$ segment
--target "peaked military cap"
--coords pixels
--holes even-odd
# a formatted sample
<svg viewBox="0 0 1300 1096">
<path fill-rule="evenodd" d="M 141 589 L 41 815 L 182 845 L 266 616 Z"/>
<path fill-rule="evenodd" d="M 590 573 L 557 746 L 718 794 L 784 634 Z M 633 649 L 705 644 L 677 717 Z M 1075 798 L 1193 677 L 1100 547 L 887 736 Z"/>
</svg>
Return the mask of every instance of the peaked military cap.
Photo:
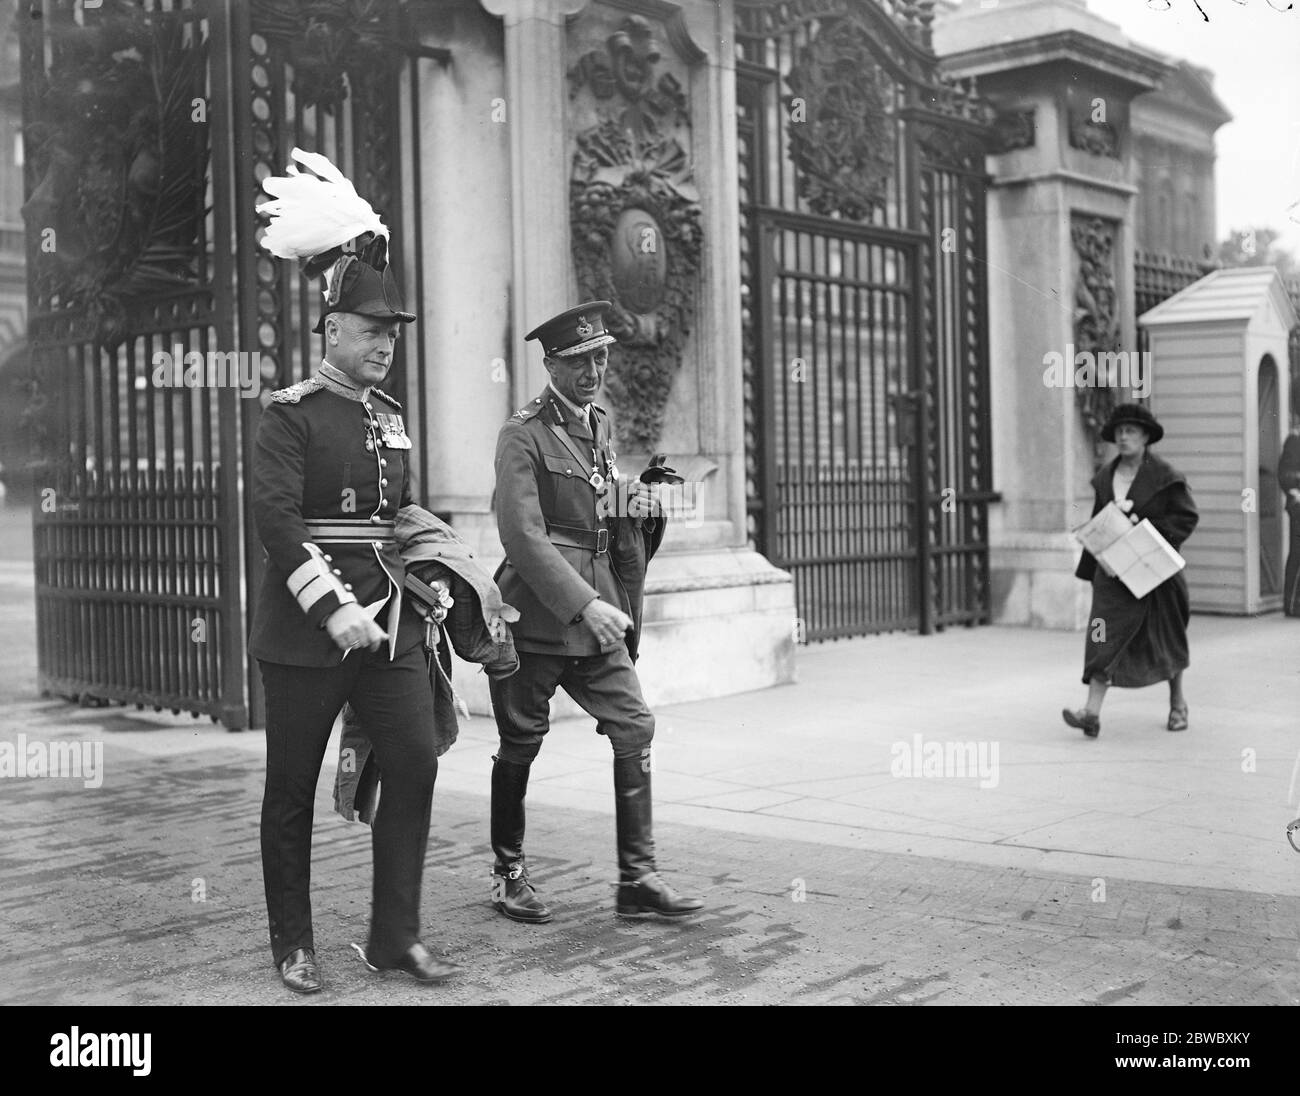
<svg viewBox="0 0 1300 1096">
<path fill-rule="evenodd" d="M 526 340 L 538 340 L 547 356 L 562 357 L 572 356 L 616 342 L 616 338 L 608 333 L 605 326 L 605 314 L 613 305 L 607 300 L 590 301 L 567 310 L 539 325 L 525 336 Z"/>
</svg>

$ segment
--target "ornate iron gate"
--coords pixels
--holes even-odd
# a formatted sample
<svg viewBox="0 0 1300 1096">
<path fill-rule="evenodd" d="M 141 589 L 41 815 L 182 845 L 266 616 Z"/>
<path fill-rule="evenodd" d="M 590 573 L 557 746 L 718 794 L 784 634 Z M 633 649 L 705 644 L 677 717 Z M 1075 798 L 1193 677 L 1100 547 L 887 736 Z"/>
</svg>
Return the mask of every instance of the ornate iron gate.
<svg viewBox="0 0 1300 1096">
<path fill-rule="evenodd" d="M 93 9 L 67 0 L 46 0 L 22 26 L 32 398 L 28 413 L 37 440 L 35 545 L 39 683 L 44 692 L 206 714 L 234 729 L 262 722 L 260 682 L 245 660 L 246 603 L 259 578 L 263 555 L 246 517 L 242 470 L 268 391 L 298 379 L 320 356 L 310 330 L 320 309 L 318 292 L 256 249 L 258 185 L 267 174 L 282 171 L 294 144 L 330 155 L 393 228 L 395 262 L 403 259 L 401 132 L 418 108 L 419 65 L 446 53 L 414 47 L 397 0 L 250 0 L 107 0 Z M 399 357 L 389 383 L 402 393 L 406 367 Z M 406 168 L 418 193 L 418 159 Z"/>
<path fill-rule="evenodd" d="M 929 47 L 932 3 L 903 0 L 738 0 L 736 10 L 748 504 L 751 542 L 778 566 L 791 570 L 807 639 L 988 622 L 987 504 L 997 497 L 991 490 L 985 295 L 984 150 L 990 116 L 971 85 L 945 80 Z"/>
<path fill-rule="evenodd" d="M 284 172 L 294 146 L 325 154 L 342 170 L 390 228 L 393 258 L 410 301 L 422 300 L 423 285 L 415 251 L 406 240 L 423 238 L 420 211 L 420 75 L 429 63 L 446 64 L 451 58 L 446 50 L 420 46 L 404 5 L 395 0 L 255 0 L 233 3 L 232 89 L 236 148 L 243 150 L 242 167 L 233 175 L 238 244 L 239 325 L 246 343 L 257 348 L 272 388 L 294 383 L 316 367 L 324 345 L 312 332 L 321 308 L 320 284 L 308 284 L 292 264 L 275 261 L 255 246 L 261 224 L 255 214 L 261 178 Z M 423 371 L 424 349 L 421 339 L 401 339 L 384 389 L 405 402 L 409 394 L 408 367 L 418 376 Z M 247 520 L 245 542 L 249 592 L 257 590 L 265 555 Z M 254 668 L 247 679 L 254 724 L 264 717 L 260 677 Z M 405 407 L 408 428 L 418 433 L 424 420 L 424 386 L 419 385 L 414 406 Z M 417 501 L 423 501 L 428 475 L 428 446 L 421 446 L 414 490 Z M 258 405 L 244 408 L 244 461 L 250 457 Z M 404 156 L 403 135 L 410 141 L 410 156 Z"/>
</svg>

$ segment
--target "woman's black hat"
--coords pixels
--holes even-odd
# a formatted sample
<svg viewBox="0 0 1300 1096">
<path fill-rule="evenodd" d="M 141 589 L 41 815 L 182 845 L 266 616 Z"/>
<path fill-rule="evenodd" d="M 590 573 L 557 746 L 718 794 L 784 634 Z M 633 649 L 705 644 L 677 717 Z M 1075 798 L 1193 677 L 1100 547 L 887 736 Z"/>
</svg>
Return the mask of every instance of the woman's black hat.
<svg viewBox="0 0 1300 1096">
<path fill-rule="evenodd" d="M 1113 408 L 1101 432 L 1102 440 L 1115 443 L 1115 429 L 1119 424 L 1129 423 L 1139 425 L 1148 435 L 1147 445 L 1155 444 L 1163 437 L 1164 429 L 1145 405 L 1134 403 L 1125 403 Z"/>
</svg>

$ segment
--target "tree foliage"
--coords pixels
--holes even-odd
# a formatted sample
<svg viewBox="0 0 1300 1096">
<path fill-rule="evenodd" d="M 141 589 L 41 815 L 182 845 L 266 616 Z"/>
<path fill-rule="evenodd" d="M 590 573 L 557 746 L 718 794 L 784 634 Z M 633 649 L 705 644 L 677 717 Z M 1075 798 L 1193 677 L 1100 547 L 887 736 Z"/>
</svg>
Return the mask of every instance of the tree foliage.
<svg viewBox="0 0 1300 1096">
<path fill-rule="evenodd" d="M 1236 267 L 1275 266 L 1285 281 L 1300 277 L 1300 264 L 1294 254 L 1278 245 L 1279 231 L 1268 226 L 1257 226 L 1244 229 L 1234 229 L 1218 245 L 1217 259 L 1225 267 Z"/>
</svg>

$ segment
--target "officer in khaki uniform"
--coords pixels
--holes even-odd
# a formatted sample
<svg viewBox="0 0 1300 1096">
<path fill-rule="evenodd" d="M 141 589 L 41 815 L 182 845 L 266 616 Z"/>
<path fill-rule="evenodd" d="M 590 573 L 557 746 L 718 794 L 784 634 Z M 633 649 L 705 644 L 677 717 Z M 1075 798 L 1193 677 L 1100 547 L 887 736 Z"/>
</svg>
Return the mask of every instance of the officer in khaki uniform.
<svg viewBox="0 0 1300 1096">
<path fill-rule="evenodd" d="M 506 421 L 499 434 L 495 458 L 495 513 L 506 558 L 495 576 L 504 599 L 521 612 L 512 628 L 521 666 L 514 676 L 489 683 L 500 739 L 491 780 L 491 841 L 495 853 L 493 906 L 511 920 L 541 923 L 553 916 L 529 882 L 523 849 L 525 822 L 524 802 L 530 769 L 549 727 L 549 703 L 558 685 L 593 717 L 612 745 L 619 877 L 616 910 L 619 915 L 680 917 L 701 911 L 703 901 L 679 895 L 657 874 L 652 833 L 650 752 L 655 720 L 644 701 L 634 667 L 646 564 L 663 539 L 664 519 L 646 484 L 619 480 L 610 414 L 595 402 L 615 339 L 604 328 L 605 300 L 570 308 L 525 336 L 541 343 L 551 381 L 541 395 Z"/>
<path fill-rule="evenodd" d="M 252 465 L 253 518 L 268 558 L 252 621 L 250 652 L 259 662 L 266 695 L 267 773 L 261 817 L 261 849 L 272 955 L 285 986 L 298 993 L 314 993 L 323 987 L 314 949 L 310 895 L 311 845 L 315 788 L 335 718 L 347 701 L 361 714 L 384 775 L 384 789 L 373 827 L 373 900 L 369 940 L 363 956 L 372 970 L 400 970 L 423 982 L 440 982 L 459 968 L 432 956 L 419 940 L 419 900 L 437 763 L 433 734 L 434 702 L 423 652 L 425 624 L 403 591 L 405 570 L 395 537 L 396 511 L 411 502 L 408 439 L 398 402 L 375 386 L 387 375 L 401 325 L 412 322 L 387 259 L 387 229 L 364 207 L 383 236 L 373 231 L 316 256 L 302 255 L 305 271 L 328 272 L 324 313 L 315 330 L 325 336 L 325 359 L 307 380 L 275 392 L 259 423 Z M 307 199 L 283 214 L 295 218 L 298 237 L 316 221 Z M 323 174 L 337 171 L 323 157 L 294 153 Z M 267 233 L 267 249 L 285 258 L 300 251 L 273 249 L 275 225 Z"/>
</svg>

